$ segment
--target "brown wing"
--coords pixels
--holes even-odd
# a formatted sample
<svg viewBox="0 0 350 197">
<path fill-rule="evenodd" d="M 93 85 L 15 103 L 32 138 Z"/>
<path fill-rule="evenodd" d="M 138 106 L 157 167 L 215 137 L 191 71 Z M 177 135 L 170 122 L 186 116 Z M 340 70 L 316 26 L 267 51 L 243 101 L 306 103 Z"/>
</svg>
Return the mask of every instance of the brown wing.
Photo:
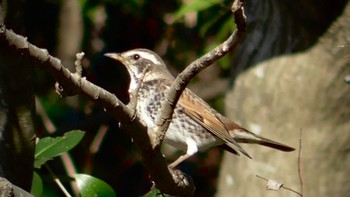
<svg viewBox="0 0 350 197">
<path fill-rule="evenodd" d="M 188 89 L 185 89 L 180 98 L 178 104 L 184 109 L 184 113 L 194 120 L 213 134 L 223 140 L 233 151 L 229 152 L 236 153 L 240 152 L 250 158 L 252 158 L 248 154 L 230 135 L 224 124 L 220 120 L 216 115 L 218 113 L 213 109 L 204 101 L 193 93 Z M 237 128 L 241 128 L 238 126 L 237 124 Z"/>
</svg>

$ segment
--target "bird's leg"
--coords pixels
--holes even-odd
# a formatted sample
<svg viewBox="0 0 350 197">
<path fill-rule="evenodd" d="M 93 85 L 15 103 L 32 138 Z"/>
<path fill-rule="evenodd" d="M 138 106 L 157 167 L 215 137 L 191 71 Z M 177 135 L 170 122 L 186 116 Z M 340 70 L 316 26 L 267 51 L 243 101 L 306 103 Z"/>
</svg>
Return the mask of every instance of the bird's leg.
<svg viewBox="0 0 350 197">
<path fill-rule="evenodd" d="M 181 156 L 176 160 L 169 165 L 168 167 L 171 169 L 173 169 L 182 162 L 189 158 L 190 157 L 194 154 L 198 152 L 198 148 L 196 143 L 195 141 L 191 139 L 187 139 L 186 143 L 187 145 L 187 149 L 186 154 L 185 154 Z"/>
<path fill-rule="evenodd" d="M 186 153 L 187 154 L 182 155 L 176 160 L 169 165 L 168 167 L 171 169 L 173 169 L 182 162 L 192 156 L 193 155 L 190 155 Z"/>
</svg>

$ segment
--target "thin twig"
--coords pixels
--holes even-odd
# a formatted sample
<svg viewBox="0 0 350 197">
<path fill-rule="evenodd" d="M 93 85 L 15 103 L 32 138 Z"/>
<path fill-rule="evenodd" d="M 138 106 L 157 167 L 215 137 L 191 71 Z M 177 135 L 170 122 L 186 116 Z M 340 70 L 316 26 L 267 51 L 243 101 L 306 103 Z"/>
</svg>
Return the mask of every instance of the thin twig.
<svg viewBox="0 0 350 197">
<path fill-rule="evenodd" d="M 67 197 L 72 197 L 63 185 L 61 181 L 59 179 L 54 173 L 51 169 L 48 164 L 44 164 L 47 169 L 49 173 L 52 177 L 54 181 L 55 181 L 58 186 L 62 191 L 65 195 Z"/>
<path fill-rule="evenodd" d="M 281 188 L 288 190 L 294 193 L 299 195 L 299 196 L 303 197 L 303 183 L 301 171 L 301 159 L 302 141 L 302 129 L 300 129 L 299 144 L 298 158 L 298 162 L 297 167 L 298 165 L 298 175 L 300 183 L 300 188 L 301 192 L 298 192 L 290 188 L 285 186 L 281 183 Z M 273 180 L 269 179 L 268 179 L 258 175 L 255 176 L 259 178 L 260 178 L 268 182 L 268 184 Z M 278 189 L 274 189 L 272 190 L 276 190 Z M 269 188 L 268 185 L 267 188 Z"/>
<path fill-rule="evenodd" d="M 270 179 L 268 179 L 259 175 L 257 175 L 255 176 L 266 181 L 267 183 L 266 189 L 268 190 L 272 190 L 277 191 L 281 188 L 285 189 L 286 190 L 290 191 L 302 197 L 303 195 L 300 193 L 288 187 L 284 186 L 284 184 L 280 183 L 277 182 Z"/>
<path fill-rule="evenodd" d="M 269 181 L 269 179 L 267 179 L 259 175 L 256 175 L 256 177 L 260 178 L 266 181 Z"/>
<path fill-rule="evenodd" d="M 71 177 L 75 178 L 77 171 L 74 164 L 73 160 L 69 152 L 64 152 L 60 157 L 61 160 L 65 170 L 66 170 L 68 176 Z M 71 187 L 75 195 L 75 196 L 79 194 L 79 189 L 77 184 L 76 181 L 70 181 Z"/>
<path fill-rule="evenodd" d="M 104 124 L 102 125 L 101 125 L 97 132 L 97 133 L 92 141 L 90 146 L 89 148 L 90 152 L 92 155 L 96 154 L 99 150 L 100 145 L 101 145 L 103 140 L 106 135 L 107 131 L 109 128 L 109 126 L 105 124 Z"/>
<path fill-rule="evenodd" d="M 82 63 L 81 62 L 85 54 L 84 52 L 81 52 L 76 54 L 75 69 L 75 74 L 76 74 L 81 77 L 82 75 L 82 71 L 83 71 L 82 67 Z"/>
<path fill-rule="evenodd" d="M 300 129 L 299 145 L 298 158 L 298 173 L 300 184 L 300 188 L 301 194 L 299 195 L 303 196 L 303 183 L 301 171 L 301 158 L 302 142 L 302 129 Z"/>
<path fill-rule="evenodd" d="M 303 196 L 302 193 L 300 193 L 294 190 L 283 185 L 282 188 L 286 190 L 290 191 L 302 197 Z"/>
<path fill-rule="evenodd" d="M 44 127 L 49 134 L 51 134 L 55 132 L 56 131 L 56 127 L 53 122 L 52 122 L 48 116 L 48 115 L 44 109 L 44 108 L 41 102 L 38 97 L 35 97 L 35 102 L 36 112 L 42 120 L 43 124 Z"/>
</svg>

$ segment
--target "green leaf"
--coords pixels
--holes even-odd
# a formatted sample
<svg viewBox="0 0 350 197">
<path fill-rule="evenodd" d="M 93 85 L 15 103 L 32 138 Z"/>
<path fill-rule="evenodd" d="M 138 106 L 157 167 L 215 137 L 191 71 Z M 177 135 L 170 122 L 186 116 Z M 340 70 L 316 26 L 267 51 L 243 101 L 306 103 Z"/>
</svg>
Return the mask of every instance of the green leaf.
<svg viewBox="0 0 350 197">
<path fill-rule="evenodd" d="M 32 194 L 37 197 L 41 196 L 41 195 L 43 191 L 43 183 L 41 178 L 40 175 L 38 175 L 35 171 L 33 174 L 33 178 L 31 190 L 31 194 Z"/>
<path fill-rule="evenodd" d="M 74 147 L 80 142 L 83 137 L 85 133 L 82 131 L 78 130 L 74 130 L 64 134 L 64 136 L 55 138 L 47 137 L 40 139 L 38 144 L 36 145 L 35 160 L 34 164 L 35 168 L 40 168 L 46 161 L 50 160 L 54 157 L 61 155 L 61 154 L 70 150 Z"/>
<path fill-rule="evenodd" d="M 165 196 L 169 196 L 165 194 L 164 194 L 159 190 L 156 188 L 154 188 L 145 195 L 143 196 L 146 197 L 156 197 Z"/>
<path fill-rule="evenodd" d="M 80 192 L 81 197 L 94 196 L 113 197 L 117 196 L 116 195 L 112 187 L 105 182 L 99 179 L 86 174 L 76 174 L 75 178 Z"/>
<path fill-rule="evenodd" d="M 186 5 L 183 5 L 174 15 L 174 21 L 178 20 L 180 18 L 186 14 L 190 12 L 195 12 L 201 11 L 217 4 L 223 1 L 219 0 L 193 0 L 192 2 Z"/>
</svg>

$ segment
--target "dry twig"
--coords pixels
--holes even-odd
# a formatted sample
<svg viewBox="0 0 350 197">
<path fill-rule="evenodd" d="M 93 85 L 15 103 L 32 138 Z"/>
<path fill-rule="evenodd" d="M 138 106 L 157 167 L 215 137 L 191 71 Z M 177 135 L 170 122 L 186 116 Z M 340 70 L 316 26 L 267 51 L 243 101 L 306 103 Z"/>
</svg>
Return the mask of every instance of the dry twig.
<svg viewBox="0 0 350 197">
<path fill-rule="evenodd" d="M 303 197 L 303 183 L 301 171 L 301 158 L 302 142 L 302 129 L 300 129 L 299 145 L 298 158 L 298 173 L 300 185 L 300 196 Z"/>
<path fill-rule="evenodd" d="M 272 190 L 277 191 L 282 188 L 284 189 L 292 192 L 299 195 L 301 197 L 303 197 L 303 184 L 301 170 L 301 159 L 302 141 L 302 130 L 300 130 L 299 144 L 298 159 L 297 163 L 298 169 L 298 175 L 301 189 L 301 192 L 297 192 L 297 191 L 288 187 L 287 187 L 283 185 L 285 184 L 274 181 L 275 180 L 265 178 L 259 175 L 257 175 L 255 176 L 266 181 L 267 182 L 266 189 L 268 190 Z"/>
</svg>

